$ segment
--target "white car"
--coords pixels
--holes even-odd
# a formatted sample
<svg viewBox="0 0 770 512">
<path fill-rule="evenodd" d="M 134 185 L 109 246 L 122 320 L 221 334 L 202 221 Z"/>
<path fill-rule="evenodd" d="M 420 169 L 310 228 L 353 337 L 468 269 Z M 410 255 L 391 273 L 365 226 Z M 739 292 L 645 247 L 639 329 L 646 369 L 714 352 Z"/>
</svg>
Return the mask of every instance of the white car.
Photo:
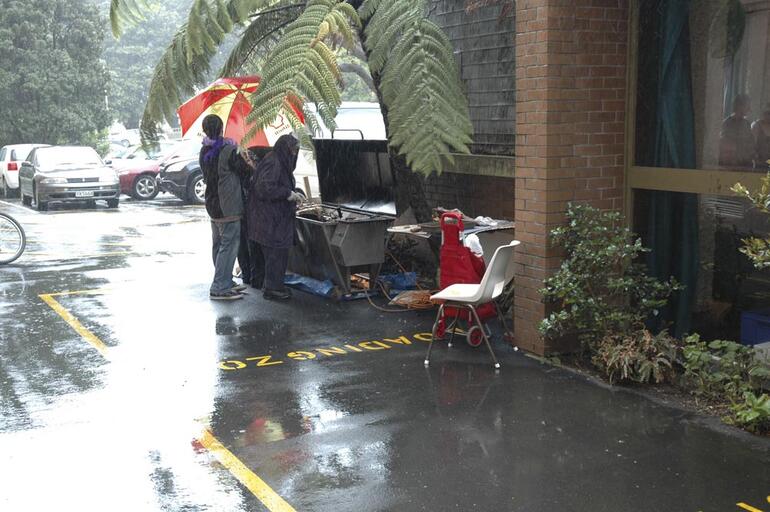
<svg viewBox="0 0 770 512">
<path fill-rule="evenodd" d="M 0 190 L 5 198 L 19 195 L 19 179 L 18 174 L 22 162 L 26 160 L 29 154 L 34 148 L 47 146 L 42 144 L 17 144 L 4 146 L 0 150 Z"/>
</svg>

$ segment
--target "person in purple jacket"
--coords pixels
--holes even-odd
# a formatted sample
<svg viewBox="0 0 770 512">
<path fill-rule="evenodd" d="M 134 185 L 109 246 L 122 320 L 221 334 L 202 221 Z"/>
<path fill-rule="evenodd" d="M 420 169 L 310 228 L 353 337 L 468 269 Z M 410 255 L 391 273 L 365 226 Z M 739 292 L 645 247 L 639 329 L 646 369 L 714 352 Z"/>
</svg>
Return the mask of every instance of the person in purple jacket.
<svg viewBox="0 0 770 512">
<path fill-rule="evenodd" d="M 284 286 L 284 277 L 288 262 L 289 250 L 294 244 L 297 203 L 303 199 L 302 195 L 295 191 L 296 183 L 293 173 L 296 167 L 299 150 L 299 141 L 291 135 L 283 135 L 276 142 L 272 151 L 261 160 L 255 174 L 256 178 L 249 193 L 247 212 L 248 220 L 249 239 L 258 244 L 262 251 L 264 259 L 264 281 L 263 297 L 270 300 L 285 300 L 291 297 L 290 291 Z"/>
</svg>

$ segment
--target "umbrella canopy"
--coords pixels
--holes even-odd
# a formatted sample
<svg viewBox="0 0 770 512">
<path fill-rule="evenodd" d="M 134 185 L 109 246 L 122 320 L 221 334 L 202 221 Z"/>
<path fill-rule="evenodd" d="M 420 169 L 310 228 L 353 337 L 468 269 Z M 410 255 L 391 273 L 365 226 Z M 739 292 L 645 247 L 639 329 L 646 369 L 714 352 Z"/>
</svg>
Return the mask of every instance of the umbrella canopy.
<svg viewBox="0 0 770 512">
<path fill-rule="evenodd" d="M 203 118 L 210 114 L 218 115 L 224 122 L 224 136 L 232 139 L 248 147 L 271 147 L 280 136 L 291 132 L 292 128 L 288 120 L 281 115 L 263 130 L 259 131 L 248 141 L 243 140 L 252 125 L 247 122 L 247 117 L 251 110 L 250 96 L 257 90 L 261 79 L 256 76 L 248 76 L 236 78 L 222 78 L 216 81 L 182 105 L 177 109 L 183 136 L 190 135 L 203 135 L 201 127 Z M 304 114 L 292 106 L 299 119 L 304 122 Z"/>
</svg>

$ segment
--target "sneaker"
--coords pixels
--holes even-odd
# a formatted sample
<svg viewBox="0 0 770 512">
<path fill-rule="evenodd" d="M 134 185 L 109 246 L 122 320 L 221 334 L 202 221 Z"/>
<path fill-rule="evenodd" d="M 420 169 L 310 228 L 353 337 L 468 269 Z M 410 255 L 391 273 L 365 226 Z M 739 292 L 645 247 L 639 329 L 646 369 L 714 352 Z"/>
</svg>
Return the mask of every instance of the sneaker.
<svg viewBox="0 0 770 512">
<path fill-rule="evenodd" d="M 231 289 L 231 291 L 237 292 L 239 293 L 244 291 L 247 290 L 248 286 L 243 284 L 234 284 L 234 285 Z"/>
<path fill-rule="evenodd" d="M 291 294 L 285 290 L 268 290 L 266 289 L 263 294 L 263 297 L 267 300 L 287 300 L 291 298 Z"/>
<path fill-rule="evenodd" d="M 230 290 L 223 292 L 210 292 L 210 299 L 213 300 L 231 301 L 234 300 L 242 299 L 243 295 L 239 293 L 232 290 Z"/>
</svg>

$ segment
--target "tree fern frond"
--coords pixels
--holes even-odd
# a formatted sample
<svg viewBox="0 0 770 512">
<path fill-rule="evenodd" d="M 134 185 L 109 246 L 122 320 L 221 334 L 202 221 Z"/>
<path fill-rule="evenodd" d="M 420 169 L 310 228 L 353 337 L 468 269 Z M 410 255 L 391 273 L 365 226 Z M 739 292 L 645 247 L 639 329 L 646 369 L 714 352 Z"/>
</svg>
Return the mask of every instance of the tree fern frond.
<svg viewBox="0 0 770 512">
<path fill-rule="evenodd" d="M 180 27 L 155 68 L 141 124 L 143 136 L 151 140 L 157 135 L 157 125 L 163 121 L 174 122 L 176 118 L 176 111 L 183 99 L 192 95 L 208 76 L 210 61 L 217 53 L 226 34 L 250 21 L 249 17 L 276 4 L 276 0 L 195 0 L 190 10 L 187 23 Z M 239 57 L 248 53 L 241 47 Z M 266 23 L 262 28 L 270 29 Z M 229 62 L 234 63 L 236 58 Z"/>
<path fill-rule="evenodd" d="M 251 135 L 265 127 L 282 113 L 288 120 L 299 119 L 292 107 L 296 108 L 296 99 L 301 97 L 304 101 L 316 104 L 321 118 L 330 127 L 334 127 L 334 122 L 341 99 L 339 88 L 340 73 L 335 53 L 322 41 L 333 34 L 352 33 L 349 25 L 360 23 L 357 13 L 344 5 L 343 0 L 310 0 L 298 18 L 287 26 L 281 39 L 270 52 L 261 71 L 262 83 L 252 98 L 252 110 L 248 119 L 254 126 Z M 293 126 L 306 139 L 313 127 Z M 347 18 L 352 13 L 354 18 Z"/>
<path fill-rule="evenodd" d="M 259 56 L 264 56 L 274 47 L 286 26 L 298 17 L 305 5 L 294 0 L 282 0 L 264 11 L 256 14 L 251 22 L 241 35 L 240 39 L 231 52 L 225 63 L 219 72 L 219 76 L 233 76 L 239 74 L 248 63 Z"/>
<path fill-rule="evenodd" d="M 368 21 L 377 11 L 381 3 L 390 1 L 392 0 L 364 0 L 364 1 L 359 9 L 358 13 L 361 20 Z"/>
<path fill-rule="evenodd" d="M 369 58 L 369 63 L 373 73 L 378 73 L 384 66 L 390 56 L 390 52 L 403 34 L 406 27 L 411 26 L 421 18 L 421 13 L 417 9 L 408 8 L 399 13 L 379 36 L 366 35 L 373 38 L 376 44 L 372 47 Z"/>
<path fill-rule="evenodd" d="M 130 27 L 144 20 L 144 13 L 149 7 L 147 0 L 111 0 L 110 5 L 110 17 L 111 29 L 114 37 L 118 38 L 122 35 L 123 29 Z"/>
<path fill-rule="evenodd" d="M 451 160 L 451 153 L 469 153 L 473 130 L 469 115 L 467 99 L 461 86 L 461 82 L 451 43 L 440 27 L 428 20 L 425 0 L 408 1 L 404 0 L 366 0 L 359 11 L 362 18 L 368 19 L 364 42 L 370 57 L 369 63 L 373 72 L 379 74 L 382 99 L 388 113 L 389 144 L 406 158 L 407 163 L 413 170 L 427 174 L 440 171 Z"/>
</svg>

